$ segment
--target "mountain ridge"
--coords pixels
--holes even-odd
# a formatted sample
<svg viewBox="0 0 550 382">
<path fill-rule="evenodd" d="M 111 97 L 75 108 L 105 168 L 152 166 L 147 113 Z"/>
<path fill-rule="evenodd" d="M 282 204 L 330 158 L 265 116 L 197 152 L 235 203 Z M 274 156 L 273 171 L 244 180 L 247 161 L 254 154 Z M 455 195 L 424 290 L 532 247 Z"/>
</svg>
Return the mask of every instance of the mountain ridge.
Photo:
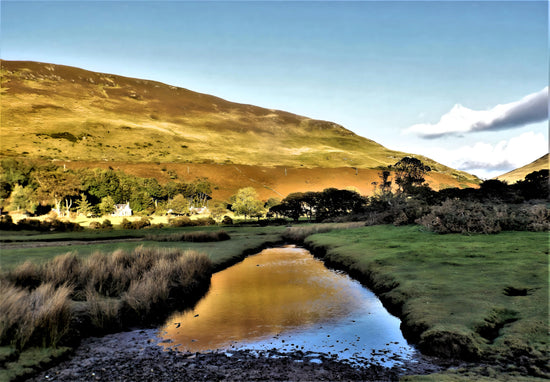
<svg viewBox="0 0 550 382">
<path fill-rule="evenodd" d="M 316 120 L 283 111 L 227 101 L 221 98 L 153 81 L 95 72 L 69 66 L 27 61 L 0 61 L 1 78 L 2 120 L 0 156 L 63 161 L 150 163 L 232 164 L 268 167 L 285 166 L 291 168 L 332 168 L 383 169 L 409 154 L 391 150 L 367 138 L 362 137 L 334 122 Z M 475 176 L 442 165 L 426 157 L 413 155 L 432 167 L 434 171 L 448 176 L 450 185 L 471 185 L 480 182 Z"/>
</svg>

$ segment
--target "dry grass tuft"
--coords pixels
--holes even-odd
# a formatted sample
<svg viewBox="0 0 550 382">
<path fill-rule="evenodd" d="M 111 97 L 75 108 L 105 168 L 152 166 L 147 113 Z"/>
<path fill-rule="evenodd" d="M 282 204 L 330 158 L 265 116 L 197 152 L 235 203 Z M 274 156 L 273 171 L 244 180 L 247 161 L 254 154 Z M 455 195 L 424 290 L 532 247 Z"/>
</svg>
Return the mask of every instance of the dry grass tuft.
<svg viewBox="0 0 550 382">
<path fill-rule="evenodd" d="M 339 223 L 321 224 L 311 225 L 300 227 L 290 227 L 286 229 L 282 236 L 286 240 L 292 242 L 300 243 L 304 241 L 308 236 L 320 233 L 324 233 L 329 232 L 335 230 L 350 229 L 357 228 L 366 226 L 364 222 L 352 222 L 350 223 Z"/>
<path fill-rule="evenodd" d="M 16 285 L 22 287 L 36 288 L 40 284 L 41 280 L 41 273 L 39 268 L 36 264 L 28 260 L 26 261 L 7 273 L 5 277 Z"/>
<path fill-rule="evenodd" d="M 137 247 L 133 252 L 117 251 L 111 254 L 95 253 L 83 261 L 71 253 L 59 256 L 42 265 L 25 263 L 0 278 L 0 345 L 12 345 L 20 349 L 32 346 L 55 346 L 67 336 L 72 324 L 83 326 L 75 328 L 82 332 L 93 333 L 111 331 L 136 323 L 148 323 L 159 319 L 176 307 L 181 307 L 189 300 L 195 300 L 209 282 L 212 271 L 211 261 L 206 255 L 191 251 Z M 84 321 L 74 319 L 77 311 L 87 317 Z M 83 302 L 75 305 L 74 300 Z"/>
<path fill-rule="evenodd" d="M 223 230 L 212 232 L 203 231 L 199 231 L 183 233 L 176 233 L 168 235 L 152 235 L 146 236 L 146 240 L 165 242 L 178 242 L 182 241 L 191 242 L 214 242 L 221 241 L 230 240 L 230 235 Z"/>
<path fill-rule="evenodd" d="M 50 283 L 44 283 L 31 292 L 3 281 L 0 287 L 3 297 L 0 303 L 0 341 L 2 345 L 10 344 L 21 350 L 29 345 L 55 346 L 68 333 L 72 317 L 71 303 L 70 296 L 73 289 L 65 285 L 57 287 Z"/>
</svg>

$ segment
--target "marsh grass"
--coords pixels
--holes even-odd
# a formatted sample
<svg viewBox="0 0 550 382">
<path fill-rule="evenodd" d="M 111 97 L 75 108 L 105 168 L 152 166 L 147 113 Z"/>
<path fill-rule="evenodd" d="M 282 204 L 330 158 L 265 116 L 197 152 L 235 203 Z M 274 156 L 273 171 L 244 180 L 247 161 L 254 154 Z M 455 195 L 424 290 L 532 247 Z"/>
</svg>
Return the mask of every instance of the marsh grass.
<svg viewBox="0 0 550 382">
<path fill-rule="evenodd" d="M 56 346 L 69 337 L 70 330 L 74 329 L 82 333 L 101 333 L 115 330 L 137 323 L 143 324 L 159 320 L 175 308 L 182 307 L 188 302 L 196 300 L 198 295 L 202 295 L 208 285 L 212 271 L 211 260 L 205 255 L 197 252 L 178 249 L 149 248 L 137 247 L 131 252 L 117 250 L 111 254 L 95 253 L 84 260 L 72 253 L 61 255 L 41 265 L 24 263 L 13 270 L 3 274 L 0 280 L 0 345 L 11 345 L 20 350 L 33 346 Z"/>
<path fill-rule="evenodd" d="M 348 223 L 340 223 L 318 224 L 296 227 L 290 227 L 285 230 L 282 236 L 285 240 L 296 243 L 302 243 L 307 237 L 312 235 L 322 233 L 326 233 L 335 230 L 341 230 L 348 229 L 357 228 L 365 226 L 365 222 L 352 222 Z"/>
<path fill-rule="evenodd" d="M 476 360 L 483 359 L 492 364 L 504 365 L 506 372 L 525 374 L 546 378 L 550 377 L 548 338 L 548 238 L 547 232 L 502 232 L 497 235 L 468 235 L 456 234 L 440 235 L 425 231 L 421 226 L 394 227 L 387 225 L 325 233 L 307 238 L 305 244 L 332 266 L 345 269 L 374 290 L 391 312 L 402 319 L 402 329 L 407 338 L 416 343 L 422 352 L 448 357 Z"/>
<path fill-rule="evenodd" d="M 145 237 L 145 240 L 165 242 L 179 242 L 183 241 L 188 242 L 214 242 L 221 241 L 230 240 L 231 238 L 227 232 L 223 230 L 218 231 L 199 231 L 179 233 L 175 233 L 167 235 L 149 235 Z"/>
</svg>

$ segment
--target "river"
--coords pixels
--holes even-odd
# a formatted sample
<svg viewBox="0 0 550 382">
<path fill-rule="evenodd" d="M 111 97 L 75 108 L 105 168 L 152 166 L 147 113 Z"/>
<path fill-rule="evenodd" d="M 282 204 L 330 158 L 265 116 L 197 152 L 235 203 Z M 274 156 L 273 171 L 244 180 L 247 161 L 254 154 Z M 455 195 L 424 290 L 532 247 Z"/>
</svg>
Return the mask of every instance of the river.
<svg viewBox="0 0 550 382">
<path fill-rule="evenodd" d="M 211 350 L 253 349 L 262 350 L 276 349 L 283 352 L 296 351 L 331 354 L 340 359 L 364 364 L 375 363 L 390 366 L 413 357 L 415 351 L 403 337 L 399 327 L 401 321 L 388 313 L 374 294 L 344 273 L 327 269 L 322 261 L 316 259 L 307 250 L 293 246 L 267 249 L 256 255 L 250 256 L 240 263 L 213 275 L 209 292 L 192 310 L 172 315 L 159 331 L 162 346 L 173 347 L 183 351 L 200 352 Z"/>
</svg>

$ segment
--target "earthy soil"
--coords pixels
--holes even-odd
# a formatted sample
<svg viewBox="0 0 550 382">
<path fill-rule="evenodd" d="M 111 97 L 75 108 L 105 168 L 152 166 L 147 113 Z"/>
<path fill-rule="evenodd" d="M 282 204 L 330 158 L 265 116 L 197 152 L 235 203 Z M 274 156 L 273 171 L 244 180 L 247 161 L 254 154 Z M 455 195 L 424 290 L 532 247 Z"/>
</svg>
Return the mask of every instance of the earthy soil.
<svg viewBox="0 0 550 382">
<path fill-rule="evenodd" d="M 413 374 L 424 374 L 438 371 L 446 367 L 433 359 L 418 358 L 390 369 L 376 364 L 364 364 L 367 366 L 356 366 L 337 360 L 335 355 L 299 352 L 281 353 L 274 349 L 260 353 L 245 350 L 198 353 L 184 353 L 159 346 L 156 328 L 118 333 L 99 338 L 91 338 L 85 339 L 70 358 L 34 377 L 29 381 L 91 381 L 95 380 L 108 381 L 252 381 L 278 380 L 293 381 L 397 381 L 400 375 Z"/>
<path fill-rule="evenodd" d="M 412 360 L 403 360 L 392 354 L 387 354 L 387 358 L 398 362 L 391 368 L 385 367 L 379 363 L 375 357 L 358 357 L 348 361 L 339 360 L 336 354 L 297 351 L 291 352 L 282 352 L 276 349 L 258 351 L 242 350 L 233 350 L 198 353 L 186 353 L 162 346 L 161 339 L 157 337 L 158 329 L 141 329 L 107 335 L 103 337 L 84 338 L 69 358 L 33 377 L 28 381 L 90 381 L 94 380 L 109 381 L 259 381 L 281 380 L 288 381 L 398 381 L 400 376 L 435 373 L 453 367 L 465 367 L 466 363 L 454 360 L 444 360 L 433 357 L 426 357 L 417 352 Z"/>
</svg>

